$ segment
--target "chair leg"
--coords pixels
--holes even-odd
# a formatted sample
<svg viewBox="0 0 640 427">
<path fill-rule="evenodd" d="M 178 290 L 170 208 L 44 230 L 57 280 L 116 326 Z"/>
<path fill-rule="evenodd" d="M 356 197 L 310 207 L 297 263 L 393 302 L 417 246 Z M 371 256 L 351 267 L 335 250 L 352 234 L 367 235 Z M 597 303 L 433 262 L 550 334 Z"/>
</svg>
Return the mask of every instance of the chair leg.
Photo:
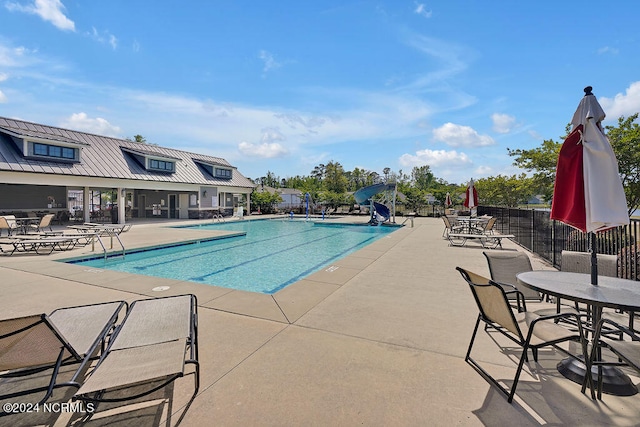
<svg viewBox="0 0 640 427">
<path fill-rule="evenodd" d="M 511 403 L 515 394 L 516 389 L 518 381 L 526 359 L 527 355 L 528 346 L 523 346 L 523 353 L 520 360 L 511 388 L 508 398 L 508 402 Z M 531 349 L 534 350 L 534 355 L 536 349 Z"/>
<path fill-rule="evenodd" d="M 481 316 L 479 314 L 474 329 L 474 330 L 472 334 L 471 340 L 469 344 L 467 352 L 465 357 L 465 361 L 468 361 L 469 359 L 472 348 L 481 320 Z"/>
</svg>

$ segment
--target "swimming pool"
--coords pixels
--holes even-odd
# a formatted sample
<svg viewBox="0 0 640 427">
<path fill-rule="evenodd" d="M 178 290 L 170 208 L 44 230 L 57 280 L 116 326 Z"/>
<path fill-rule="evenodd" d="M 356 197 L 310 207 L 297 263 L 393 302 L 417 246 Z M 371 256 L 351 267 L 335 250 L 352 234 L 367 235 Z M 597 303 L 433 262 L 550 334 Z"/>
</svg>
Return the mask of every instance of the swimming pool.
<svg viewBox="0 0 640 427">
<path fill-rule="evenodd" d="M 240 236 L 130 253 L 124 258 L 99 259 L 72 261 L 77 264 L 106 269 L 153 276 L 183 280 L 235 289 L 271 294 L 329 265 L 333 262 L 395 231 L 398 227 L 378 227 L 293 220 L 252 220 L 194 226 L 199 228 L 245 232 L 245 236 Z"/>
</svg>

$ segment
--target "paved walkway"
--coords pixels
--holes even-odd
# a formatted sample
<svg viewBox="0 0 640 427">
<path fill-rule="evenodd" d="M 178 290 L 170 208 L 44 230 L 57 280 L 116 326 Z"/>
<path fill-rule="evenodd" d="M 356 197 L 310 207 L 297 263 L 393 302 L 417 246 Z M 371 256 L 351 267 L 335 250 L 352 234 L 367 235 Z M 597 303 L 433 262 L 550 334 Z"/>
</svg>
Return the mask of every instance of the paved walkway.
<svg viewBox="0 0 640 427">
<path fill-rule="evenodd" d="M 333 265 L 271 296 L 171 280 L 145 277 L 60 263 L 53 259 L 70 257 L 70 253 L 0 257 L 0 318 L 52 311 L 58 307 L 122 299 L 129 301 L 150 296 L 193 293 L 199 298 L 201 385 L 199 394 L 187 407 L 194 379 L 191 374 L 150 398 L 125 408 L 103 405 L 87 425 L 149 426 L 156 425 L 207 426 L 338 426 L 565 425 L 639 425 L 640 397 L 605 396 L 599 403 L 580 393 L 580 386 L 562 377 L 555 368 L 562 355 L 552 350 L 541 351 L 538 364 L 531 362 L 524 370 L 513 405 L 463 361 L 478 311 L 468 288 L 455 269 L 457 265 L 488 276 L 488 271 L 481 247 L 471 242 L 464 247 L 451 247 L 441 237 L 443 225 L 440 219 L 417 218 L 413 228 L 408 225 Z M 211 236 L 216 232 L 170 228 L 165 224 L 137 224 L 121 237 L 127 249 Z M 496 377 L 511 385 L 519 353 L 500 349 L 485 333 L 481 333 L 473 353 Z M 78 413 L 39 413 L 0 418 L 0 425 L 80 425 Z M 54 395 L 53 402 L 65 402 L 71 395 L 60 389 Z M 90 248 L 72 250 L 72 257 L 89 252 Z M 534 257 L 534 268 L 551 268 Z M 522 250 L 510 242 L 504 242 L 505 250 Z M 153 291 L 159 286 L 170 287 L 164 291 Z"/>
</svg>

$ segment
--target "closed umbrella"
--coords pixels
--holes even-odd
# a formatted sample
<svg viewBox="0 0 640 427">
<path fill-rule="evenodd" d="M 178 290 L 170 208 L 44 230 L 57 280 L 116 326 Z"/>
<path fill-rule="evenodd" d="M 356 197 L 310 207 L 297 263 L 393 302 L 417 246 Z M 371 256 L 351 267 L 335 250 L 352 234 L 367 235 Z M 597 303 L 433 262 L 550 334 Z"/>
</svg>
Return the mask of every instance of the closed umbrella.
<svg viewBox="0 0 640 427">
<path fill-rule="evenodd" d="M 473 212 L 474 208 L 478 207 L 478 194 L 476 188 L 475 188 L 473 179 L 471 179 L 466 190 L 465 197 L 464 206 L 468 208 Z"/>
<path fill-rule="evenodd" d="M 447 191 L 444 204 L 447 208 L 451 206 L 452 204 L 452 203 L 449 191 L 448 193 Z"/>
<path fill-rule="evenodd" d="M 561 147 L 557 165 L 551 213 L 551 218 L 562 222 L 590 234 L 592 257 L 592 284 L 597 285 L 597 262 L 594 233 L 629 223 L 626 198 L 619 174 L 617 160 L 610 144 L 602 129 L 601 121 L 606 117 L 590 86 L 584 89 L 585 93 L 571 121 L 572 130 Z"/>
</svg>

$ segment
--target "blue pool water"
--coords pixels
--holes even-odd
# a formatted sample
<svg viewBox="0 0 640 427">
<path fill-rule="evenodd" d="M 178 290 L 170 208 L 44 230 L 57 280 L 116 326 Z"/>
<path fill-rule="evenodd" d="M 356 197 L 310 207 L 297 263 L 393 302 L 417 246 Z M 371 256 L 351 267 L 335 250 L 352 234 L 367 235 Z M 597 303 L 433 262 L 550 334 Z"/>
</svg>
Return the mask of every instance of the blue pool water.
<svg viewBox="0 0 640 427">
<path fill-rule="evenodd" d="M 234 237 L 131 253 L 127 253 L 126 258 L 100 259 L 73 262 L 81 265 L 146 275 L 190 281 L 229 288 L 271 294 L 323 268 L 335 261 L 395 231 L 398 227 L 376 227 L 361 225 L 346 225 L 292 220 L 253 220 L 195 226 L 199 228 L 245 232 L 244 236 Z"/>
</svg>

